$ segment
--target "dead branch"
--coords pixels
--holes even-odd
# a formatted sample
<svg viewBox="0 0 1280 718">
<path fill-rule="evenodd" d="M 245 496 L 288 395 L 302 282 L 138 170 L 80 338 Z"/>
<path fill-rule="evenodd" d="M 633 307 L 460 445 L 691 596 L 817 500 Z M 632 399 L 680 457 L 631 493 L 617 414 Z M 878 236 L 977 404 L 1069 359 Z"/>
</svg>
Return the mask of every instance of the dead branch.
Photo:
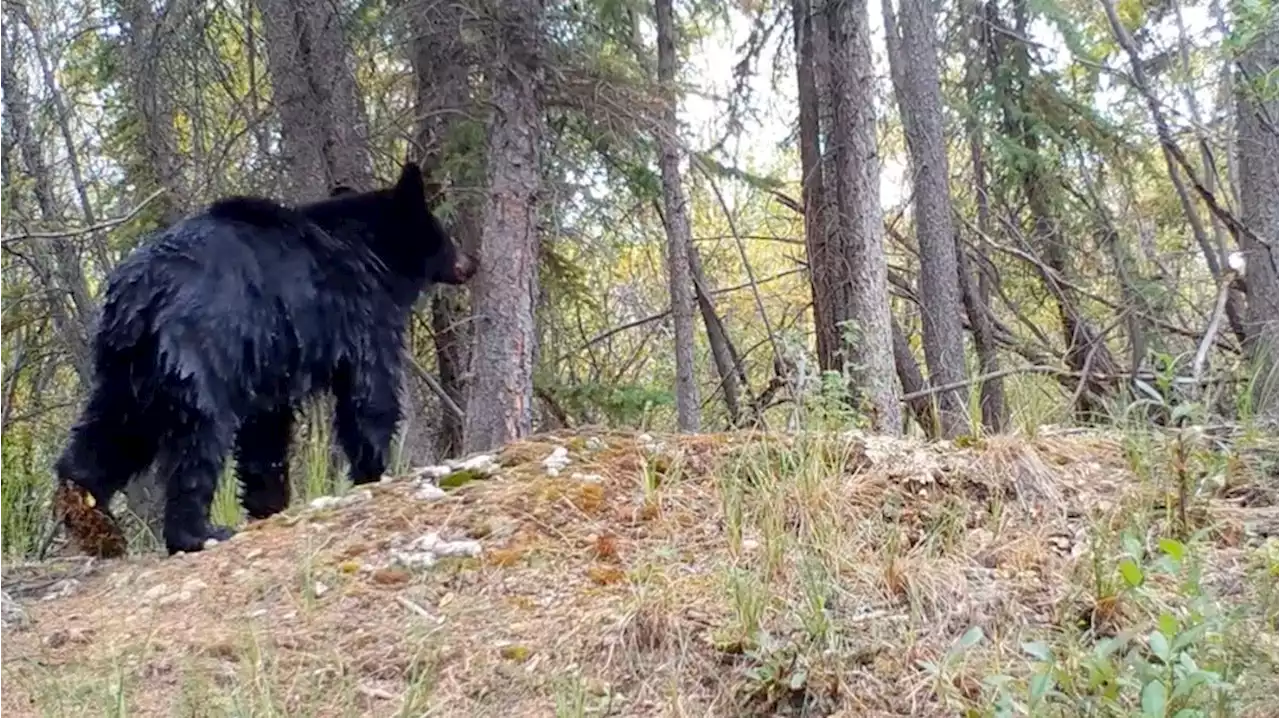
<svg viewBox="0 0 1280 718">
<path fill-rule="evenodd" d="M 35 232 L 6 236 L 0 239 L 0 244 L 32 240 L 57 239 L 74 237 L 106 230 L 128 222 L 138 215 L 146 206 L 165 192 L 166 188 L 160 188 L 151 194 L 127 213 L 119 217 L 103 221 L 92 225 L 64 230 L 48 232 Z"/>
<path fill-rule="evenodd" d="M 413 373 L 422 380 L 434 394 L 436 394 L 445 408 L 461 420 L 465 420 L 465 414 L 452 398 L 447 394 L 434 377 L 411 356 L 405 357 Z"/>
<path fill-rule="evenodd" d="M 1227 268 L 1220 279 L 1216 302 L 1205 332 L 1198 346 L 1192 365 L 1192 377 L 1198 384 L 1202 378 L 1209 352 L 1216 339 L 1223 316 L 1227 307 L 1231 289 L 1231 285 L 1236 275 L 1235 269 Z"/>
</svg>

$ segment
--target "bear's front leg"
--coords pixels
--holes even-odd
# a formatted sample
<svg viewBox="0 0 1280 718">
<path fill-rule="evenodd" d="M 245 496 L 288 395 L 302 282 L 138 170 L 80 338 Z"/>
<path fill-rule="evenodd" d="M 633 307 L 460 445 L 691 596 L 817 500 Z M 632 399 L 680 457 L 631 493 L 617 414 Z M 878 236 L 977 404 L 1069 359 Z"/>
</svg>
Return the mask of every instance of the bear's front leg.
<svg viewBox="0 0 1280 718">
<path fill-rule="evenodd" d="M 237 475 L 241 488 L 241 504 L 250 518 L 264 519 L 282 511 L 289 505 L 290 489 L 288 475 L 288 453 L 293 431 L 294 415 L 292 407 L 286 405 L 272 409 L 259 411 L 246 418 L 237 433 L 235 453 Z"/>
</svg>

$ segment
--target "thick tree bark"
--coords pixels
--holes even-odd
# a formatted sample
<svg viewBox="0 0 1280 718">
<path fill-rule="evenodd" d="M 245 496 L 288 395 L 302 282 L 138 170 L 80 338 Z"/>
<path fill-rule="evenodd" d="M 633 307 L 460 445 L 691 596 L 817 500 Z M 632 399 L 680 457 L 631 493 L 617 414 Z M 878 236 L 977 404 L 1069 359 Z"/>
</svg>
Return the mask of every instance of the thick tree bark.
<svg viewBox="0 0 1280 718">
<path fill-rule="evenodd" d="M 664 106 L 657 140 L 659 149 L 664 201 L 664 215 L 667 238 L 667 268 L 675 337 L 675 387 L 678 429 L 683 432 L 697 432 L 700 427 L 700 404 L 694 355 L 694 290 L 690 268 L 691 238 L 687 204 L 680 174 L 680 152 L 678 144 L 677 94 L 675 86 L 676 61 L 672 0 L 655 0 L 658 55 L 658 80 L 664 91 Z"/>
<path fill-rule="evenodd" d="M 420 2 L 411 6 L 412 58 L 417 84 L 416 106 L 419 119 L 415 140 L 418 151 L 423 153 L 423 170 L 442 190 L 440 198 L 455 210 L 446 223 L 451 235 L 463 251 L 474 252 L 479 245 L 480 208 L 474 196 L 460 192 L 458 188 L 478 179 L 458 177 L 446 172 L 446 159 L 453 150 L 452 141 L 469 115 L 478 110 L 471 96 L 468 78 L 471 62 L 468 50 L 459 31 L 466 18 L 461 5 L 448 2 Z M 466 411 L 465 372 L 469 342 L 467 297 L 465 288 L 438 286 L 430 300 L 430 317 L 441 389 L 458 406 Z M 463 451 L 463 418 L 442 409 L 436 449 L 441 457 L 455 457 Z"/>
<path fill-rule="evenodd" d="M 951 211 L 948 164 L 943 129 L 942 103 L 932 5 L 926 0 L 901 0 L 899 28 L 890 0 L 882 0 L 889 59 L 900 114 L 903 122 L 913 174 L 914 221 L 920 261 L 920 296 L 924 351 L 932 385 L 945 386 L 963 382 L 966 374 L 956 242 Z M 936 394 L 942 436 L 951 438 L 969 431 L 965 398 L 959 389 Z"/>
<path fill-rule="evenodd" d="M 827 187 L 824 180 L 820 117 L 821 111 L 815 64 L 815 12 L 810 0 L 792 0 L 797 74 L 802 183 L 805 240 L 811 290 L 817 354 L 820 368 L 835 369 L 834 355 L 837 339 L 833 319 L 835 312 L 829 275 L 830 261 L 827 255 L 828 226 L 827 215 Z"/>
<path fill-rule="evenodd" d="M 359 104 L 354 74 L 349 62 L 336 4 L 322 0 L 257 0 L 264 22 L 273 103 L 281 120 L 281 153 L 285 162 L 289 200 L 300 202 L 323 198 L 334 185 L 344 185 L 363 190 L 372 188 L 372 177 L 366 126 Z"/>
<path fill-rule="evenodd" d="M 845 337 L 839 325 L 843 310 L 839 308 L 847 303 L 847 288 L 839 284 L 845 274 L 838 266 L 843 251 L 840 238 L 841 224 L 838 196 L 839 159 L 835 137 L 835 102 L 832 77 L 833 65 L 829 4 L 838 0 L 811 0 L 812 46 L 821 174 L 823 183 L 820 201 L 819 226 L 824 238 L 822 251 L 823 267 L 819 275 L 829 311 L 824 310 L 825 321 L 818 329 L 819 368 L 825 371 L 843 371 Z"/>
<path fill-rule="evenodd" d="M 535 317 L 538 256 L 537 204 L 540 182 L 542 115 L 539 100 L 542 83 L 541 42 L 543 3 L 539 0 L 521 0 L 501 4 L 498 27 L 500 35 L 489 69 L 491 79 L 488 176 L 489 202 L 482 225 L 479 270 L 472 282 L 473 309 L 472 376 L 468 391 L 464 445 L 467 452 L 490 450 L 530 432 L 532 416 L 533 370 L 537 336 Z"/>
<path fill-rule="evenodd" d="M 979 374 L 992 375 L 1000 370 L 999 345 L 990 306 L 990 280 L 987 272 L 980 272 L 976 281 L 965 249 L 957 233 L 957 259 L 959 264 L 962 298 L 973 334 L 979 361 Z M 983 134 L 975 114 L 970 113 L 965 122 L 972 166 L 978 231 L 987 237 L 994 236 L 987 177 Z M 1002 377 L 994 377 L 983 382 L 980 389 L 980 406 L 983 424 L 988 431 L 998 433 L 1006 428 L 1008 417 Z M 966 60 L 966 86 L 969 100 L 973 105 L 976 93 L 982 84 L 981 57 L 977 50 L 985 46 L 984 35 L 986 28 L 982 21 L 979 1 L 970 5 L 972 35 L 969 55 Z"/>
<path fill-rule="evenodd" d="M 1236 119 L 1241 222 L 1249 231 L 1241 234 L 1241 249 L 1247 261 L 1245 276 L 1248 299 L 1245 325 L 1248 347 L 1253 364 L 1253 390 L 1255 410 L 1272 415 L 1277 411 L 1277 336 L 1278 306 L 1277 242 L 1280 231 L 1280 209 L 1277 196 L 1278 170 L 1277 102 L 1276 77 L 1280 47 L 1276 15 L 1269 13 L 1264 17 L 1255 12 L 1263 26 L 1250 29 L 1249 39 L 1237 60 Z"/>
<path fill-rule="evenodd" d="M 925 390 L 927 385 L 915 356 L 911 349 L 908 338 L 895 318 L 892 322 L 892 338 L 896 372 L 905 394 L 912 394 Z M 927 436 L 932 439 L 938 437 L 940 429 L 933 403 L 927 395 L 907 401 L 908 408 Z"/>
<path fill-rule="evenodd" d="M 142 127 L 137 148 L 138 160 L 130 173 L 139 193 L 144 196 L 161 187 L 167 191 L 156 200 L 158 214 L 156 218 L 161 225 L 172 225 L 183 216 L 189 194 L 183 184 L 174 121 L 174 106 L 160 60 L 164 53 L 172 52 L 167 44 L 177 33 L 175 27 L 185 15 L 185 6 L 180 2 L 172 2 L 162 17 L 158 17 L 147 0 L 123 0 L 120 5 L 126 36 L 124 45 L 128 60 L 131 100 Z"/>
<path fill-rule="evenodd" d="M 848 321 L 847 328 L 856 334 L 856 340 L 842 344 L 847 363 L 854 375 L 854 387 L 870 416 L 874 430 L 895 436 L 901 432 L 901 412 L 897 393 L 889 301 L 887 263 L 883 243 L 883 224 L 879 196 L 879 164 L 875 131 L 874 82 L 866 0 L 833 0 L 827 5 L 830 40 L 832 94 L 834 107 L 833 136 L 836 154 L 836 201 L 839 211 L 839 240 L 827 255 L 832 259 L 834 284 L 843 290 L 842 304 L 837 307 L 837 327 Z"/>
</svg>

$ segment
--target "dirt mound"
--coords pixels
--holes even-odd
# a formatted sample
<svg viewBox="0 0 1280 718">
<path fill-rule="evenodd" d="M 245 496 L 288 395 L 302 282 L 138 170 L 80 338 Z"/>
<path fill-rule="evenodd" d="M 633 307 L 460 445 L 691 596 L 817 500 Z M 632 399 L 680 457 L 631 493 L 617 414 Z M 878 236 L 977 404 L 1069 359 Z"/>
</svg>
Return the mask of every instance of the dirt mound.
<svg viewBox="0 0 1280 718">
<path fill-rule="evenodd" d="M 24 575 L 11 567 L 5 581 L 18 606 L 12 621 L 5 619 L 4 715 L 288 715 L 289 716 L 980 715 L 1006 699 L 1028 706 L 1040 665 L 1062 668 L 1050 684 L 1065 706 L 1089 700 L 1078 656 L 1094 656 L 1100 640 L 1121 641 L 1115 655 L 1145 654 L 1153 627 L 1165 630 L 1162 610 L 1188 623 L 1192 602 L 1211 595 L 1216 612 L 1231 618 L 1203 631 L 1213 643 L 1184 643 L 1203 667 L 1225 650 L 1235 670 L 1214 672 L 1241 713 L 1276 714 L 1274 478 L 1258 480 L 1250 465 L 1203 453 L 1192 478 L 1171 461 L 1137 458 L 1133 441 L 1091 434 L 992 439 L 961 446 L 849 436 L 546 434 L 449 468 L 431 468 L 250 525 L 231 541 L 195 555 L 62 563 L 64 576 Z M 1089 705 L 1139 706 L 1150 678 Z M 1188 596 L 1179 572 L 1195 555 L 1197 590 Z M 1150 444 L 1139 455 L 1175 456 L 1165 444 Z M 1179 700 L 1218 688 L 1200 683 Z"/>
</svg>

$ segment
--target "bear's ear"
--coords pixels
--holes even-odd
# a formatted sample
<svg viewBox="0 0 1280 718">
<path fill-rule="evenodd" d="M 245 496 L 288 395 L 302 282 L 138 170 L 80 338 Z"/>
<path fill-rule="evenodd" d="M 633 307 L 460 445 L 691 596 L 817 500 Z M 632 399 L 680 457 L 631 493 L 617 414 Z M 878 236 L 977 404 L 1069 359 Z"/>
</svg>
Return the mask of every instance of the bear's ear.
<svg viewBox="0 0 1280 718">
<path fill-rule="evenodd" d="M 331 198 L 349 194 L 355 194 L 355 190 L 348 186 L 342 185 L 337 185 L 330 190 L 329 195 Z"/>
<path fill-rule="evenodd" d="M 399 198 L 408 200 L 412 202 L 423 202 L 425 198 L 425 192 L 424 181 L 420 167 L 414 162 L 407 162 L 403 167 L 401 174 L 395 187 L 396 194 Z"/>
</svg>

